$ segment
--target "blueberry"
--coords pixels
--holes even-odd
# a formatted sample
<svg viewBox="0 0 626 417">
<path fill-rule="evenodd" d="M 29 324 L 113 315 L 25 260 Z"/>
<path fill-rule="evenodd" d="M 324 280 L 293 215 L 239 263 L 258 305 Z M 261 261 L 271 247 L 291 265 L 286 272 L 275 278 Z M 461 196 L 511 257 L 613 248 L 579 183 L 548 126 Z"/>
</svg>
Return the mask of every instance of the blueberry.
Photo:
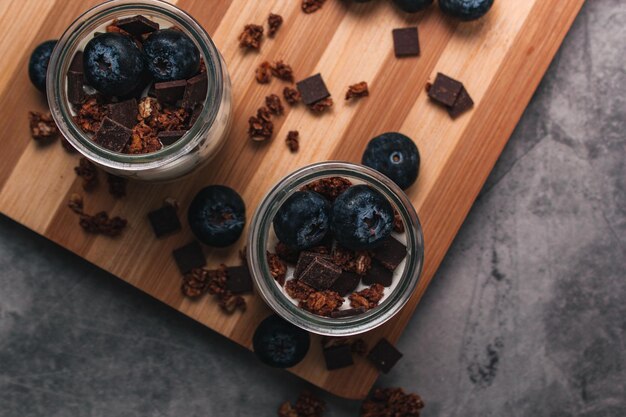
<svg viewBox="0 0 626 417">
<path fill-rule="evenodd" d="M 370 167 L 380 172 L 388 177 L 396 183 L 400 188 L 405 189 L 412 185 L 416 180 L 418 175 L 420 164 L 420 157 L 418 149 L 412 140 L 405 135 L 395 132 L 388 132 L 373 138 L 368 144 L 362 158 L 362 164 Z"/>
<path fill-rule="evenodd" d="M 279 209 L 273 220 L 274 230 L 279 240 L 292 249 L 301 250 L 317 245 L 323 241 L 329 229 L 330 215 L 331 206 L 329 201 L 319 194 L 312 191 L 298 191 L 289 197 Z"/>
<path fill-rule="evenodd" d="M 146 56 L 148 69 L 154 79 L 160 82 L 177 80 L 189 78 L 193 76 L 199 71 L 200 63 L 200 55 L 196 46 L 190 38 L 183 33 L 177 30 L 166 29 L 154 32 L 143 44 L 143 49 Z"/>
<path fill-rule="evenodd" d="M 377 246 L 390 235 L 393 225 L 394 212 L 390 203 L 381 193 L 366 185 L 356 185 L 349 188 L 336 199 L 333 206 L 331 219 L 331 229 L 337 242 L 343 246 L 355 250 L 362 250 L 371 249 Z"/>
<path fill-rule="evenodd" d="M 29 72 L 29 77 L 33 85 L 40 91 L 45 92 L 46 86 L 46 74 L 51 54 L 58 40 L 49 40 L 37 46 L 33 51 L 30 57 L 28 70 Z"/>
<path fill-rule="evenodd" d="M 253 349 L 258 358 L 264 363 L 270 366 L 280 368 L 286 368 L 294 366 L 300 362 L 306 355 L 309 349 L 310 343 L 310 338 L 309 333 L 287 322 L 275 314 L 262 321 L 255 331 L 253 338 Z"/>
<path fill-rule="evenodd" d="M 433 0 L 394 0 L 395 4 L 402 10 L 409 13 L 414 13 L 425 9 L 430 6 L 433 2 Z"/>
<path fill-rule="evenodd" d="M 440 8 L 444 13 L 464 21 L 475 20 L 485 15 L 489 11 L 495 0 L 439 0 L 439 4 Z"/>
<path fill-rule="evenodd" d="M 139 87 L 142 82 L 145 69 L 145 62 L 140 50 L 130 37 L 117 33 L 104 33 L 90 40 L 84 50 L 83 60 L 86 82 L 105 96 L 125 96 Z"/>
<path fill-rule="evenodd" d="M 219 185 L 214 185 L 202 188 L 192 201 L 188 210 L 188 221 L 192 231 L 199 240 L 209 246 L 218 247 L 226 247 L 237 241 L 243 230 L 246 221 L 245 212 L 245 203 L 236 191 L 228 187 Z"/>
</svg>

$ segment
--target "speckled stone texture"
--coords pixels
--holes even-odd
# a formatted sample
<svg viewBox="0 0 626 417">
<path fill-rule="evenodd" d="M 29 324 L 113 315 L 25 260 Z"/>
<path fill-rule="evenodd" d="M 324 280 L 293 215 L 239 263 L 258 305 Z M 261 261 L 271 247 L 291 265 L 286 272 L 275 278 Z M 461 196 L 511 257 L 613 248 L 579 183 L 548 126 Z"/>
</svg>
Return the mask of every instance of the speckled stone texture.
<svg viewBox="0 0 626 417">
<path fill-rule="evenodd" d="M 379 380 L 379 386 L 402 386 L 423 396 L 426 403 L 423 416 L 595 416 L 626 416 L 626 157 L 626 3 L 622 0 L 589 0 L 585 6 L 406 331 L 398 346 L 405 354 L 400 366 Z M 0 417 L 48 416 L 272 416 L 281 401 L 294 398 L 308 384 L 285 372 L 269 369 L 256 361 L 253 355 L 5 218 L 0 218 Z M 358 416 L 359 403 L 322 394 L 329 403 L 328 416 Z"/>
</svg>

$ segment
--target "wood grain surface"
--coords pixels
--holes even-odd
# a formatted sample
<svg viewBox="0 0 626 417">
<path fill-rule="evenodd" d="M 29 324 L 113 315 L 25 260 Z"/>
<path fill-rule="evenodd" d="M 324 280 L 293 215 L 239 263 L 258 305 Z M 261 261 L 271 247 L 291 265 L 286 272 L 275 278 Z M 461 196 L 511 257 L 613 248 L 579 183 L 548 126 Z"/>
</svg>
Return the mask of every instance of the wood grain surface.
<svg viewBox="0 0 626 417">
<path fill-rule="evenodd" d="M 0 155 L 0 208 L 1 212 L 236 342 L 250 348 L 254 327 L 270 312 L 258 297 L 247 295 L 248 311 L 225 316 L 209 296 L 194 302 L 180 296 L 181 277 L 169 253 L 192 239 L 189 229 L 168 238 L 156 241 L 146 219 L 146 212 L 159 207 L 166 196 L 180 200 L 183 216 L 194 193 L 207 184 L 225 184 L 237 190 L 247 203 L 249 219 L 268 188 L 286 174 L 308 163 L 332 159 L 358 162 L 369 138 L 386 131 L 399 131 L 413 138 L 421 151 L 422 165 L 418 182 L 408 190 L 424 228 L 426 251 L 424 275 L 406 308 L 388 324 L 364 336 L 371 345 L 382 336 L 397 341 L 575 17 L 584 0 L 498 0 L 487 17 L 475 23 L 459 23 L 443 16 L 436 5 L 421 14 L 409 15 L 396 10 L 389 1 L 378 0 L 365 4 L 329 0 L 319 12 L 308 15 L 301 12 L 299 0 L 179 0 L 174 3 L 194 16 L 208 30 L 224 57 L 232 77 L 235 119 L 227 144 L 217 158 L 201 171 L 176 183 L 164 185 L 130 183 L 126 199 L 114 200 L 107 192 L 104 177 L 97 191 L 85 195 L 86 211 L 105 210 L 128 219 L 131 227 L 118 239 L 86 235 L 77 224 L 77 218 L 65 205 L 72 192 L 82 193 L 80 182 L 72 172 L 78 158 L 63 151 L 59 144 L 44 147 L 36 145 L 28 135 L 27 110 L 46 110 L 46 100 L 28 83 L 27 60 L 32 47 L 47 39 L 59 37 L 68 24 L 97 0 L 6 0 L 0 3 L 0 26 L 4 28 L 0 44 L 3 56 L 0 73 L 0 122 L 3 146 Z M 246 134 L 248 117 L 254 113 L 268 93 L 281 93 L 285 83 L 275 79 L 267 86 L 254 81 L 254 69 L 261 61 L 282 59 L 293 66 L 297 80 L 321 71 L 336 103 L 331 113 L 315 116 L 301 107 L 288 108 L 285 116 L 278 118 L 273 141 L 261 144 L 251 143 Z M 315 337 L 308 358 L 289 371 L 341 397 L 363 398 L 377 379 L 378 372 L 362 358 L 356 358 L 356 366 L 332 372 L 326 372 L 319 342 Z M 423 88 L 440 71 L 462 81 L 475 101 L 474 109 L 453 122 L 444 110 L 430 103 Z M 263 24 L 270 12 L 281 14 L 286 21 L 274 40 L 265 38 L 260 53 L 245 53 L 237 46 L 238 35 L 246 23 Z M 393 53 L 391 29 L 418 25 L 422 51 L 419 58 L 396 59 Z M 238 263 L 237 253 L 245 239 L 225 250 L 206 250 L 209 265 Z M 363 80 L 369 83 L 371 96 L 353 103 L 343 102 L 347 86 Z M 284 142 L 288 130 L 300 130 L 300 152 L 291 155 Z"/>
</svg>

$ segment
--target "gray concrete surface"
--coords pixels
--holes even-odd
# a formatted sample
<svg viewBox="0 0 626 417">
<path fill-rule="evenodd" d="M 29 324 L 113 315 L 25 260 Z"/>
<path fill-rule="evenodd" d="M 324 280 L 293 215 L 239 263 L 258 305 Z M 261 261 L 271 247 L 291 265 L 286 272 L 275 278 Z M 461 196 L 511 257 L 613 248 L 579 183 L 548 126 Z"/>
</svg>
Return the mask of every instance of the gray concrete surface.
<svg viewBox="0 0 626 417">
<path fill-rule="evenodd" d="M 626 146 L 626 3 L 621 0 L 589 0 L 575 24 L 399 344 L 405 355 L 400 366 L 379 380 L 379 386 L 401 386 L 422 395 L 427 404 L 423 416 L 626 416 L 626 171 L 624 165 Z M 0 218 L 0 417 L 46 416 L 273 416 L 281 400 L 296 397 L 307 384 L 285 372 L 268 369 L 256 361 L 253 355 L 5 218 Z M 357 416 L 359 404 L 322 394 L 329 404 L 328 416 Z"/>
</svg>

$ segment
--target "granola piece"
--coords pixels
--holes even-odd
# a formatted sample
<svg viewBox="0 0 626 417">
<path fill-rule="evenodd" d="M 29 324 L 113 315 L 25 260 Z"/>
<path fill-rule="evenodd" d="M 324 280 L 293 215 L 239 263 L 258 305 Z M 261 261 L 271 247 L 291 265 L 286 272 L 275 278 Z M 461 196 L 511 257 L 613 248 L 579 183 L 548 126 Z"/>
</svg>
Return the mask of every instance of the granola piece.
<svg viewBox="0 0 626 417">
<path fill-rule="evenodd" d="M 79 223 L 80 225 L 87 233 L 100 234 L 111 237 L 118 236 L 124 230 L 127 225 L 127 220 L 117 216 L 112 218 L 111 219 L 106 211 L 102 211 L 92 216 L 81 212 Z"/>
<path fill-rule="evenodd" d="M 202 295 L 207 291 L 209 282 L 207 270 L 200 268 L 195 268 L 188 273 L 183 276 L 183 282 L 181 288 L 182 293 L 186 296 L 190 298 L 196 298 Z"/>
<path fill-rule="evenodd" d="M 283 91 L 283 96 L 286 102 L 292 106 L 297 104 L 301 99 L 301 96 L 298 90 L 294 88 L 289 87 L 285 87 Z"/>
<path fill-rule="evenodd" d="M 392 416 L 415 417 L 419 417 L 421 408 L 424 408 L 424 403 L 420 397 L 416 394 L 407 394 L 400 388 L 388 388 L 384 389 L 377 388 L 373 392 L 369 399 L 365 400 L 361 408 L 361 417 L 383 417 Z"/>
<path fill-rule="evenodd" d="M 118 198 L 123 198 L 126 194 L 126 187 L 128 180 L 125 178 L 113 175 L 114 174 L 107 173 L 107 180 L 109 188 L 109 192 L 113 197 Z"/>
<path fill-rule="evenodd" d="M 265 99 L 266 106 L 269 111 L 274 115 L 279 116 L 284 114 L 284 108 L 280 99 L 278 95 L 274 94 L 269 94 Z"/>
<path fill-rule="evenodd" d="M 271 274 L 278 283 L 282 286 L 285 284 L 285 280 L 287 269 L 286 265 L 282 262 L 278 255 L 271 253 L 267 250 L 267 259 Z"/>
<path fill-rule="evenodd" d="M 316 398 L 313 394 L 308 391 L 303 391 L 300 395 L 296 402 L 294 407 L 300 417 L 321 417 L 325 409 L 325 403 L 320 399 Z"/>
<path fill-rule="evenodd" d="M 221 309 L 228 314 L 232 314 L 238 309 L 244 311 L 246 310 L 246 303 L 244 298 L 238 295 L 235 295 L 227 289 L 226 283 L 228 275 L 226 266 L 222 264 L 217 269 L 209 270 L 201 268 L 194 269 L 183 277 L 183 283 L 181 288 L 184 295 L 191 298 L 195 298 L 207 293 L 213 295 L 216 299 Z"/>
<path fill-rule="evenodd" d="M 169 131 L 187 131 L 187 121 L 189 117 L 189 112 L 183 108 L 175 108 L 177 109 L 163 108 L 158 114 L 152 127 L 156 128 L 158 132 Z"/>
<path fill-rule="evenodd" d="M 310 190 L 322 195 L 331 201 L 334 201 L 337 197 L 353 185 L 350 180 L 342 177 L 327 177 L 309 183 L 303 186 L 300 190 Z"/>
<path fill-rule="evenodd" d="M 140 154 L 153 152 L 161 149 L 162 145 L 158 138 L 156 129 L 142 121 L 133 128 L 131 139 L 123 150 L 123 153 L 134 154 Z"/>
<path fill-rule="evenodd" d="M 257 115 L 250 117 L 248 122 L 249 124 L 248 134 L 251 139 L 257 141 L 264 141 L 272 137 L 274 125 L 271 121 L 271 115 L 269 111 L 266 107 L 262 107 L 257 110 Z"/>
<path fill-rule="evenodd" d="M 224 311 L 229 314 L 234 313 L 238 309 L 244 312 L 247 306 L 245 300 L 242 296 L 233 294 L 229 292 L 226 292 L 225 295 L 221 296 L 219 300 L 219 305 L 222 309 Z"/>
<path fill-rule="evenodd" d="M 293 407 L 289 401 L 287 401 L 282 404 L 281 405 L 278 410 L 278 417 L 299 417 L 298 413 Z"/>
<path fill-rule="evenodd" d="M 272 75 L 278 78 L 286 81 L 293 82 L 294 80 L 294 76 L 292 67 L 281 60 L 274 62 L 271 68 Z"/>
<path fill-rule="evenodd" d="M 312 313 L 323 316 L 329 316 L 331 312 L 338 310 L 344 302 L 344 298 L 342 297 L 336 292 L 329 290 L 322 291 L 316 291 L 310 294 L 307 299 L 299 303 L 299 306 Z"/>
<path fill-rule="evenodd" d="M 359 98 L 369 96 L 368 83 L 363 81 L 356 84 L 350 85 L 346 94 L 345 99 L 348 100 L 355 98 Z"/>
<path fill-rule="evenodd" d="M 282 242 L 278 242 L 275 247 L 275 253 L 284 261 L 292 264 L 296 264 L 298 260 L 300 253 L 299 251 L 290 248 Z"/>
<path fill-rule="evenodd" d="M 301 302 L 306 301 L 311 294 L 315 292 L 313 288 L 302 282 L 297 279 L 290 279 L 285 285 L 285 289 L 288 295 L 292 298 L 296 300 Z"/>
<path fill-rule="evenodd" d="M 268 17 L 268 26 L 269 28 L 268 33 L 269 38 L 273 38 L 283 23 L 283 19 L 282 16 L 278 15 L 279 14 L 270 13 Z"/>
<path fill-rule="evenodd" d="M 310 14 L 318 10 L 322 7 L 326 0 L 303 0 L 302 3 L 301 7 L 304 13 Z"/>
<path fill-rule="evenodd" d="M 262 84 L 266 84 L 270 82 L 272 74 L 271 71 L 271 66 L 268 61 L 264 61 L 256 68 L 255 73 L 255 77 L 258 83 Z"/>
<path fill-rule="evenodd" d="M 243 31 L 239 37 L 239 46 L 242 48 L 255 49 L 259 49 L 262 41 L 264 29 L 262 26 L 253 24 L 246 24 Z"/>
<path fill-rule="evenodd" d="M 372 259 L 369 253 L 365 251 L 359 251 L 356 255 L 354 272 L 360 275 L 365 275 L 369 271 L 371 267 Z"/>
<path fill-rule="evenodd" d="M 145 97 L 140 100 L 138 104 L 138 114 L 139 112 L 138 120 L 146 120 L 156 116 L 160 110 L 160 105 L 156 98 L 150 97 Z"/>
<path fill-rule="evenodd" d="M 29 111 L 29 124 L 32 138 L 36 141 L 41 142 L 54 138 L 58 135 L 58 129 L 52 117 L 50 112 L 43 113 L 34 111 Z"/>
<path fill-rule="evenodd" d="M 361 291 L 350 294 L 348 298 L 349 298 L 351 307 L 355 308 L 362 307 L 369 309 L 376 307 L 382 298 L 384 294 L 384 286 L 377 283 Z"/>
<path fill-rule="evenodd" d="M 79 161 L 79 166 L 74 168 L 76 175 L 82 178 L 82 188 L 86 191 L 92 191 L 98 184 L 98 171 L 96 166 L 90 161 L 86 157 L 81 157 Z"/>
<path fill-rule="evenodd" d="M 289 131 L 286 139 L 286 143 L 289 149 L 292 153 L 298 152 L 299 148 L 299 132 L 297 131 Z"/>
<path fill-rule="evenodd" d="M 308 106 L 313 112 L 318 113 L 323 113 L 330 109 L 333 105 L 334 103 L 331 97 L 327 97 L 327 98 L 321 100 Z"/>
<path fill-rule="evenodd" d="M 99 129 L 103 119 L 107 116 L 107 107 L 99 102 L 95 96 L 91 98 L 87 99 L 77 111 L 77 114 L 74 118 L 75 123 L 86 133 L 95 134 Z"/>
<path fill-rule="evenodd" d="M 333 251 L 333 262 L 344 270 L 347 271 L 354 272 L 360 275 L 365 275 L 371 267 L 371 255 L 366 251 L 356 251 L 350 250 L 339 245 L 337 245 Z"/>
<path fill-rule="evenodd" d="M 84 205 L 83 201 L 83 197 L 81 195 L 76 193 L 72 193 L 70 196 L 68 203 L 68 207 L 75 213 L 78 214 L 82 214 L 83 212 Z"/>
<path fill-rule="evenodd" d="M 398 211 L 394 209 L 393 229 L 396 233 L 400 233 L 400 234 L 405 232 L 405 228 L 403 220 Z"/>
</svg>

